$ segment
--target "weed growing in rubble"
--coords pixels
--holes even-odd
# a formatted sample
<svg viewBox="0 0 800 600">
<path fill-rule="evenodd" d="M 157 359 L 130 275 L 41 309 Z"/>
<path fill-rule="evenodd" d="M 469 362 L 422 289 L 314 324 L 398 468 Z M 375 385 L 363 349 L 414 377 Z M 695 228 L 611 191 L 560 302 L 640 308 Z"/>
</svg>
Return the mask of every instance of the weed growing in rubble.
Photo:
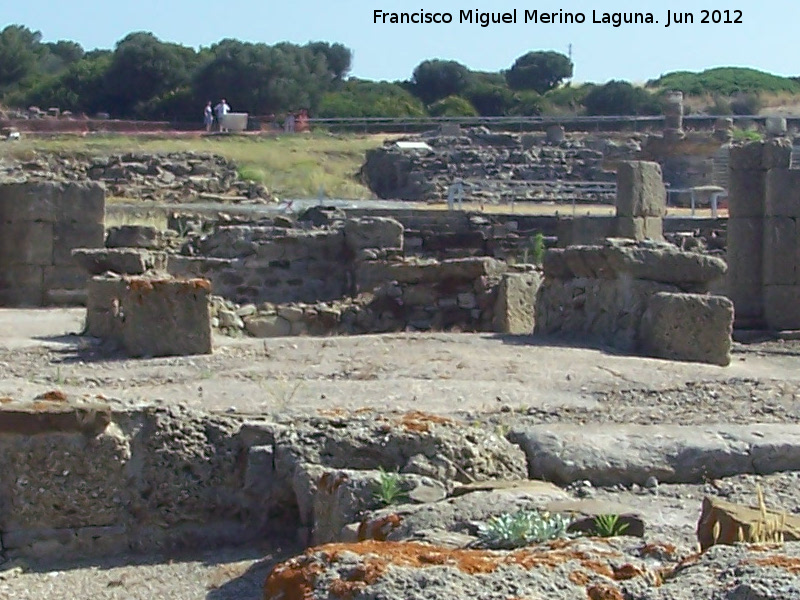
<svg viewBox="0 0 800 600">
<path fill-rule="evenodd" d="M 388 506 L 399 503 L 408 499 L 406 494 L 402 488 L 400 475 L 396 473 L 388 472 L 381 468 L 378 481 L 375 487 L 374 494 L 374 498 L 384 506 Z"/>
<path fill-rule="evenodd" d="M 567 530 L 571 522 L 566 516 L 541 511 L 523 511 L 512 513 L 505 513 L 491 518 L 485 523 L 478 525 L 478 532 L 480 546 L 491 549 L 513 549 L 554 539 L 568 537 Z"/>
<path fill-rule="evenodd" d="M 594 526 L 591 532 L 595 536 L 608 538 L 623 535 L 628 528 L 630 524 L 620 521 L 620 516 L 615 514 L 608 514 L 606 515 L 599 515 L 594 518 Z"/>
<path fill-rule="evenodd" d="M 759 510 L 759 519 L 750 527 L 737 526 L 737 538 L 738 543 L 757 544 L 783 544 L 787 515 L 785 511 L 778 515 L 773 515 L 769 513 L 766 506 L 762 489 L 760 485 L 756 485 L 756 491 Z M 713 546 L 720 542 L 721 531 L 721 523 L 717 520 L 712 528 L 713 538 Z"/>
<path fill-rule="evenodd" d="M 531 253 L 531 259 L 534 264 L 539 265 L 543 265 L 544 256 L 546 249 L 544 236 L 541 232 L 537 232 L 533 239 Z"/>
</svg>

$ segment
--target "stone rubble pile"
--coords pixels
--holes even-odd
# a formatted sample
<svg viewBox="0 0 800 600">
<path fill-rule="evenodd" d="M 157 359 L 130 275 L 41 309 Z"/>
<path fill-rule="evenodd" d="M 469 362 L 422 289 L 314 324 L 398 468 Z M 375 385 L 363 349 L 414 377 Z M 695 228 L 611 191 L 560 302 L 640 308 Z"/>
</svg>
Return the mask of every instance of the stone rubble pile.
<svg viewBox="0 0 800 600">
<path fill-rule="evenodd" d="M 210 200 L 268 203 L 274 200 L 268 189 L 260 183 L 240 179 L 236 163 L 221 156 L 207 153 L 179 152 L 166 154 L 130 153 L 90 158 L 78 155 L 38 154 L 26 161 L 17 161 L 6 166 L 0 176 L 7 179 L 84 181 L 88 180 L 105 183 L 108 196 L 121 198 L 167 202 L 188 202 L 205 199 Z"/>
</svg>

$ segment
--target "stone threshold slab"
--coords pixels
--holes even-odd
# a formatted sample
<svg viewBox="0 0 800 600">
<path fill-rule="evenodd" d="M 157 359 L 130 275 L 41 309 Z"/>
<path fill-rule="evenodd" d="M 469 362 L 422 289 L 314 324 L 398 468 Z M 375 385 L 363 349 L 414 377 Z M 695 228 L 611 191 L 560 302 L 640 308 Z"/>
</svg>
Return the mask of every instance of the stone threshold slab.
<svg viewBox="0 0 800 600">
<path fill-rule="evenodd" d="M 651 476 L 664 483 L 701 483 L 709 480 L 744 474 L 768 474 L 787 471 L 800 471 L 800 424 L 705 425 L 701 426 L 647 425 L 551 425 L 513 428 L 508 438 L 520 446 L 527 456 L 530 477 L 565 484 L 587 479 L 595 485 L 644 484 Z"/>
</svg>

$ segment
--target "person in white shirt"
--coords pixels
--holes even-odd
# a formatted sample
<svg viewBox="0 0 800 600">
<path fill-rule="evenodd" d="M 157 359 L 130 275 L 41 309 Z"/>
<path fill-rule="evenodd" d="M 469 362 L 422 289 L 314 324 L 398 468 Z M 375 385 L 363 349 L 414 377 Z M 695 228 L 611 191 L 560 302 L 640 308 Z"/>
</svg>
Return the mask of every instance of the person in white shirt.
<svg viewBox="0 0 800 600">
<path fill-rule="evenodd" d="M 223 117 L 231 111 L 230 107 L 227 103 L 224 97 L 216 106 L 214 110 L 216 114 L 220 129 L 220 132 L 227 132 L 227 128 L 223 128 Z"/>
</svg>

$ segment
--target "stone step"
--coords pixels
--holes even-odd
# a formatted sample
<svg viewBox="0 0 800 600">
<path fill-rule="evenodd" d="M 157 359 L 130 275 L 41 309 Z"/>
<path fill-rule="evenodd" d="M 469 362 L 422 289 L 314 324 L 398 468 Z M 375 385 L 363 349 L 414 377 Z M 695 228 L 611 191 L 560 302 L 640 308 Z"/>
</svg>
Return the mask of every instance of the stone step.
<svg viewBox="0 0 800 600">
<path fill-rule="evenodd" d="M 529 477 L 565 484 L 587 479 L 594 485 L 645 484 L 651 476 L 664 483 L 701 483 L 708 480 L 744 474 L 768 474 L 787 471 L 800 471 L 800 424 L 762 424 L 740 425 L 714 424 L 699 426 L 654 425 L 548 425 L 514 428 L 508 438 L 519 445 L 528 457 Z"/>
</svg>

